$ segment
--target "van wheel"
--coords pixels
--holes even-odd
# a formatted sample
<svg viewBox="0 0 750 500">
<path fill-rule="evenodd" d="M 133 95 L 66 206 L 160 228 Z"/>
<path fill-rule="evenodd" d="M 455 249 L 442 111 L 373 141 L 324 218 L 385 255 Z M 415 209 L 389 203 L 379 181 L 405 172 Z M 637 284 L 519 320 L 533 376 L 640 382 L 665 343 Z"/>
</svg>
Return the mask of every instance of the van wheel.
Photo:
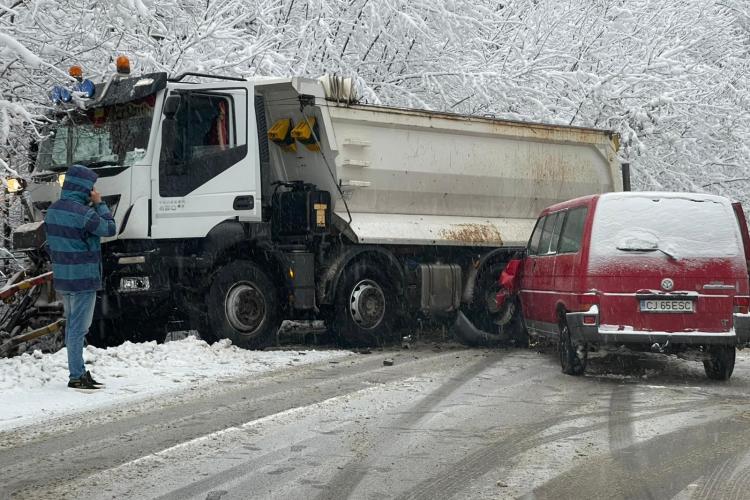
<svg viewBox="0 0 750 500">
<path fill-rule="evenodd" d="M 332 327 L 342 344 L 349 346 L 367 346 L 382 345 L 385 340 L 393 336 L 396 316 L 396 303 L 395 291 L 389 280 L 375 268 L 366 264 L 355 264 L 344 272 L 336 292 L 335 305 L 335 316 Z"/>
<path fill-rule="evenodd" d="M 710 359 L 703 361 L 705 372 L 708 378 L 715 380 L 727 381 L 731 376 L 734 368 L 736 355 L 736 350 L 734 346 L 715 346 L 707 349 Z"/>
<path fill-rule="evenodd" d="M 585 350 L 582 357 L 580 356 L 577 349 L 573 344 L 570 336 L 570 332 L 567 323 L 563 321 L 560 328 L 559 350 L 562 372 L 569 375 L 580 375 L 584 373 L 587 361 Z"/>
<path fill-rule="evenodd" d="M 234 261 L 221 268 L 213 278 L 207 299 L 208 318 L 210 327 L 216 338 L 228 338 L 236 345 L 243 348 L 258 348 L 268 345 L 280 326 L 280 315 L 277 288 L 268 276 L 254 263 L 247 261 Z"/>
</svg>

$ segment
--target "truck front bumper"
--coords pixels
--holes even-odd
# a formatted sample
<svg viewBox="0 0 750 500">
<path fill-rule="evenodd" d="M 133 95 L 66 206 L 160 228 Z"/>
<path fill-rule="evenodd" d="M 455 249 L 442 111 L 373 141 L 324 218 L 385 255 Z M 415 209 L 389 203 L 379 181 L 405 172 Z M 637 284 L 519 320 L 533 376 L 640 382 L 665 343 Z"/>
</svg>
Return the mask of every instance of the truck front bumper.
<svg viewBox="0 0 750 500">
<path fill-rule="evenodd" d="M 673 345 L 733 345 L 744 346 L 750 343 L 750 315 L 733 314 L 734 327 L 726 332 L 704 332 L 700 331 L 678 332 L 659 332 L 628 330 L 617 330 L 600 327 L 598 314 L 594 315 L 588 312 L 580 313 L 567 313 L 566 317 L 572 341 L 578 344 L 590 344 L 604 347 L 608 346 L 631 345 L 637 344 L 641 345 L 664 344 L 668 342 Z M 595 316 L 594 324 L 590 324 L 593 316 Z M 588 320 L 584 324 L 584 317 Z"/>
</svg>

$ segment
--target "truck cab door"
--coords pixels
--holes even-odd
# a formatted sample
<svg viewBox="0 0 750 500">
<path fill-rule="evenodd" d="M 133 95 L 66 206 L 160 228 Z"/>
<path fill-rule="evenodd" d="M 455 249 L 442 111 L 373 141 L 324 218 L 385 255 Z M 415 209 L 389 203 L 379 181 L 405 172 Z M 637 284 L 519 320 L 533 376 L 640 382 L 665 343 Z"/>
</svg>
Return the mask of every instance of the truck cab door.
<svg viewBox="0 0 750 500">
<path fill-rule="evenodd" d="M 162 109 L 161 132 L 157 152 L 158 169 L 152 171 L 152 195 L 150 237 L 155 238 L 199 238 L 204 236 L 215 226 L 225 220 L 237 218 L 248 221 L 260 221 L 260 171 L 253 103 L 253 86 L 246 82 L 229 82 L 211 85 L 181 84 L 170 85 Z"/>
</svg>

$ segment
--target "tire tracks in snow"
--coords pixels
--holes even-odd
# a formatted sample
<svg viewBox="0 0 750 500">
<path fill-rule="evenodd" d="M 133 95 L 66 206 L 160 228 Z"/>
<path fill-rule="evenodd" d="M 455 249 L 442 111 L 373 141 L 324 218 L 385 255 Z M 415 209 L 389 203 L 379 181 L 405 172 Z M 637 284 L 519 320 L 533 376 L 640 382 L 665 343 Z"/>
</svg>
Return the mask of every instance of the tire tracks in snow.
<svg viewBox="0 0 750 500">
<path fill-rule="evenodd" d="M 72 481 L 160 451 L 204 435 L 298 407 L 313 404 L 336 396 L 353 392 L 376 385 L 404 379 L 420 374 L 444 370 L 457 363 L 456 355 L 472 351 L 453 350 L 436 353 L 425 349 L 413 351 L 388 351 L 363 357 L 341 360 L 338 364 L 321 363 L 294 370 L 285 370 L 244 382 L 223 392 L 217 387 L 217 393 L 206 392 L 202 397 L 185 402 L 179 401 L 141 413 L 128 415 L 124 418 L 81 426 L 60 434 L 38 436 L 35 441 L 0 449 L 0 463 L 5 464 L 0 481 L 0 491 L 32 496 L 36 490 L 47 485 Z M 381 360 L 386 357 L 395 357 L 396 366 L 384 367 Z M 84 420 L 88 417 L 84 414 L 75 417 Z M 12 440 L 6 435 L 6 443 Z"/>
<path fill-rule="evenodd" d="M 480 358 L 443 384 L 393 421 L 389 427 L 380 432 L 378 436 L 373 437 L 368 440 L 368 445 L 358 450 L 357 458 L 343 466 L 328 482 L 324 490 L 317 496 L 315 500 L 324 500 L 332 498 L 348 498 L 368 473 L 369 469 L 368 463 L 370 456 L 376 454 L 384 444 L 390 443 L 391 428 L 412 428 L 431 413 L 431 412 L 460 388 L 479 374 L 498 363 L 502 358 L 498 357 L 488 364 L 485 358 Z"/>
<path fill-rule="evenodd" d="M 564 429 L 553 433 L 542 435 L 542 433 L 553 427 L 583 418 L 606 418 L 611 412 L 607 410 L 586 413 L 570 413 L 570 408 L 558 408 L 551 416 L 539 422 L 528 424 L 516 424 L 514 432 L 470 454 L 463 459 L 438 471 L 435 476 L 421 482 L 397 498 L 403 500 L 431 500 L 435 498 L 449 498 L 462 492 L 472 481 L 480 478 L 489 472 L 511 462 L 515 457 L 540 446 L 594 431 L 607 429 L 610 425 L 608 420 L 594 424 Z M 665 405 L 633 417 L 633 420 L 645 420 L 711 405 L 713 402 L 691 402 Z M 572 490 L 562 494 L 554 489 L 546 488 L 546 484 L 553 482 L 557 485 L 556 478 L 541 486 L 528 496 L 529 498 L 558 500 L 562 498 L 599 498 L 605 489 L 586 495 L 579 495 Z M 583 391 L 576 399 L 580 404 L 585 400 L 586 395 Z"/>
<path fill-rule="evenodd" d="M 750 433 L 746 429 L 746 422 L 739 422 L 738 414 L 692 425 L 678 428 L 637 444 L 633 438 L 632 423 L 660 416 L 656 414 L 627 415 L 628 398 L 626 390 L 614 392 L 613 405 L 616 410 L 623 407 L 624 411 L 605 424 L 610 428 L 610 456 L 600 456 L 577 465 L 534 489 L 528 497 L 537 500 L 567 498 L 589 498 L 600 497 L 605 491 L 608 498 L 671 498 L 682 491 L 697 478 L 709 470 L 709 476 L 699 494 L 706 494 L 705 498 L 726 498 L 727 488 L 722 485 L 732 476 L 733 464 L 738 463 L 750 447 Z M 710 408 L 716 405 L 716 400 L 710 399 L 698 403 L 690 402 L 685 404 L 682 411 L 688 412 Z M 662 415 L 673 415 L 675 411 L 666 411 Z"/>
</svg>

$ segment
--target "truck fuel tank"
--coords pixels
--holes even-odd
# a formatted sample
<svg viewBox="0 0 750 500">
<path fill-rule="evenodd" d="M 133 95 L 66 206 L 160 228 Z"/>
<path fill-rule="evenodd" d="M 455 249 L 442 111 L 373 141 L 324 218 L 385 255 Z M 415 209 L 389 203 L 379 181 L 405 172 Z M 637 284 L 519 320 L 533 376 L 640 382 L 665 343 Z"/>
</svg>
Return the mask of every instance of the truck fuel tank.
<svg viewBox="0 0 750 500">
<path fill-rule="evenodd" d="M 291 190 L 276 192 L 272 199 L 272 225 L 274 237 L 287 237 L 329 233 L 331 222 L 331 197 L 329 192 L 317 190 L 314 185 L 297 182 L 281 184 L 292 189 Z"/>
</svg>

